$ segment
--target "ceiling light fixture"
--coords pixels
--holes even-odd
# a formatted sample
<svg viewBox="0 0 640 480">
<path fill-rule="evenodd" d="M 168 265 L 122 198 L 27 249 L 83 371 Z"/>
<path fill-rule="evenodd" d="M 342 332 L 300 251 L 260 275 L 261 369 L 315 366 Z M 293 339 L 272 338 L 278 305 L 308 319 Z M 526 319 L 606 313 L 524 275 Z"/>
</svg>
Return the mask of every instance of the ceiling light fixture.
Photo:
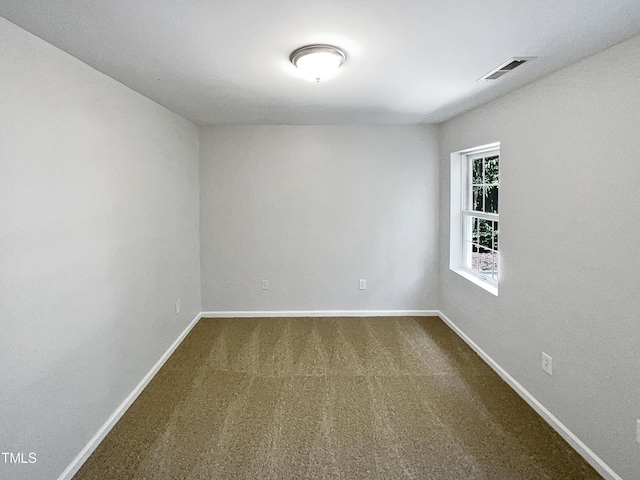
<svg viewBox="0 0 640 480">
<path fill-rule="evenodd" d="M 306 77 L 317 82 L 328 78 L 334 74 L 337 70 L 346 60 L 346 53 L 341 49 L 335 46 L 320 44 L 314 44 L 299 48 L 292 52 L 289 58 L 292 64 L 298 68 L 303 74 Z"/>
</svg>

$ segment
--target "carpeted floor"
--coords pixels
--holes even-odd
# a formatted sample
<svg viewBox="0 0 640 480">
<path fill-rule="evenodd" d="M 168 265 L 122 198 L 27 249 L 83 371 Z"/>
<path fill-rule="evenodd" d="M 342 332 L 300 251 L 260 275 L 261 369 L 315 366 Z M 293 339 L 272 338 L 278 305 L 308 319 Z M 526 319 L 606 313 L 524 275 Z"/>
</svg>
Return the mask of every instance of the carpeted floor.
<svg viewBox="0 0 640 480">
<path fill-rule="evenodd" d="M 490 479 L 494 480 L 545 479 L 600 479 L 599 475 L 438 318 L 202 319 L 79 471 L 73 479 L 427 479 Z"/>
</svg>

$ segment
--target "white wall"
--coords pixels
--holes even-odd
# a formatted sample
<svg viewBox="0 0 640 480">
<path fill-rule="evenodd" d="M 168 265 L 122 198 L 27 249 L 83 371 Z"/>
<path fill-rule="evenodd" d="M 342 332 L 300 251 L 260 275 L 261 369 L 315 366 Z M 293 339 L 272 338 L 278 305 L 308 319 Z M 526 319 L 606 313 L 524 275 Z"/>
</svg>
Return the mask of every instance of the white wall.
<svg viewBox="0 0 640 480">
<path fill-rule="evenodd" d="M 200 310 L 198 214 L 198 133 L 195 126 L 59 50 L 0 18 L 0 295 L 0 452 L 36 452 L 37 463 L 30 465 L 8 465 L 0 456 L 0 479 L 56 479 Z M 174 314 L 174 300 L 182 297 L 182 314 Z"/>
<path fill-rule="evenodd" d="M 634 442 L 635 419 L 640 417 L 640 329 L 638 324 L 640 259 L 634 252 L 640 232 L 640 204 L 635 200 L 640 176 L 640 38 L 633 39 L 441 126 L 439 165 L 437 129 L 425 126 L 217 127 L 200 130 L 200 196 L 198 200 L 198 132 L 192 124 L 0 18 L 0 336 L 0 452 L 36 452 L 36 465 L 0 465 L 0 478 L 56 478 L 200 310 L 200 266 L 202 267 L 202 310 L 310 310 L 441 309 L 624 478 L 636 478 L 640 467 L 640 446 Z M 448 271 L 449 152 L 497 141 L 501 141 L 501 280 L 498 298 Z M 554 377 L 548 377 L 539 369 L 542 349 L 554 357 Z M 182 314 L 174 315 L 175 299 L 182 298 Z M 367 291 L 357 290 L 358 278 L 367 278 Z M 271 282 L 269 291 L 260 290 L 263 278 Z M 199 221 L 202 252 L 199 262 Z"/>
<path fill-rule="evenodd" d="M 201 130 L 201 254 L 203 311 L 357 310 L 384 309 L 437 309 L 438 285 L 437 271 L 438 187 L 437 142 L 435 128 L 422 126 L 263 126 L 259 127 L 214 127 Z M 358 279 L 367 279 L 367 290 L 358 290 Z M 264 292 L 260 286 L 263 279 L 270 280 L 270 289 Z"/>
<path fill-rule="evenodd" d="M 635 419 L 640 418 L 640 257 L 637 252 L 640 235 L 640 130 L 640 36 L 442 125 L 441 132 L 441 204 L 440 227 L 442 295 L 441 309 L 465 332 L 622 477 L 629 480 L 640 478 L 640 446 L 635 441 Z M 502 265 L 498 298 L 448 270 L 449 222 L 449 154 L 456 150 L 501 141 L 500 246 Z M 541 372 L 541 350 L 553 356 L 553 378 Z"/>
</svg>

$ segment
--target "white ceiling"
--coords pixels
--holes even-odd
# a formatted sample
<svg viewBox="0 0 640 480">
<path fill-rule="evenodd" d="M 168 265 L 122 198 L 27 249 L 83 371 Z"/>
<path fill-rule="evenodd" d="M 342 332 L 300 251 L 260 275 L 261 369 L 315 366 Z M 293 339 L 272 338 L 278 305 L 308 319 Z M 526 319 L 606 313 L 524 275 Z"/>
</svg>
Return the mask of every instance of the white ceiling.
<svg viewBox="0 0 640 480">
<path fill-rule="evenodd" d="M 315 2 L 289 0 L 0 0 L 0 15 L 197 124 L 404 124 L 441 122 L 542 77 L 558 69 L 640 33 L 640 0 L 319 0 Z M 313 43 L 332 43 L 347 51 L 348 58 L 336 77 L 317 85 L 298 78 L 287 57 L 294 48 Z M 496 81 L 476 80 L 515 55 L 539 57 Z"/>
</svg>

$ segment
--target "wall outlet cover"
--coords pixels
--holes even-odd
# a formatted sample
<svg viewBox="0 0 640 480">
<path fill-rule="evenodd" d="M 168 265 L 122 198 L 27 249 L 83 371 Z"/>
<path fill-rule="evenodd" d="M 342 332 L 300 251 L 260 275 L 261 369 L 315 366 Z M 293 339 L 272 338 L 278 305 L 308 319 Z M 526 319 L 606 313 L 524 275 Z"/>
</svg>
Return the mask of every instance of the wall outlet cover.
<svg viewBox="0 0 640 480">
<path fill-rule="evenodd" d="M 542 352 L 542 370 L 549 374 L 550 375 L 552 375 L 552 357 L 547 354 L 544 352 Z"/>
</svg>

